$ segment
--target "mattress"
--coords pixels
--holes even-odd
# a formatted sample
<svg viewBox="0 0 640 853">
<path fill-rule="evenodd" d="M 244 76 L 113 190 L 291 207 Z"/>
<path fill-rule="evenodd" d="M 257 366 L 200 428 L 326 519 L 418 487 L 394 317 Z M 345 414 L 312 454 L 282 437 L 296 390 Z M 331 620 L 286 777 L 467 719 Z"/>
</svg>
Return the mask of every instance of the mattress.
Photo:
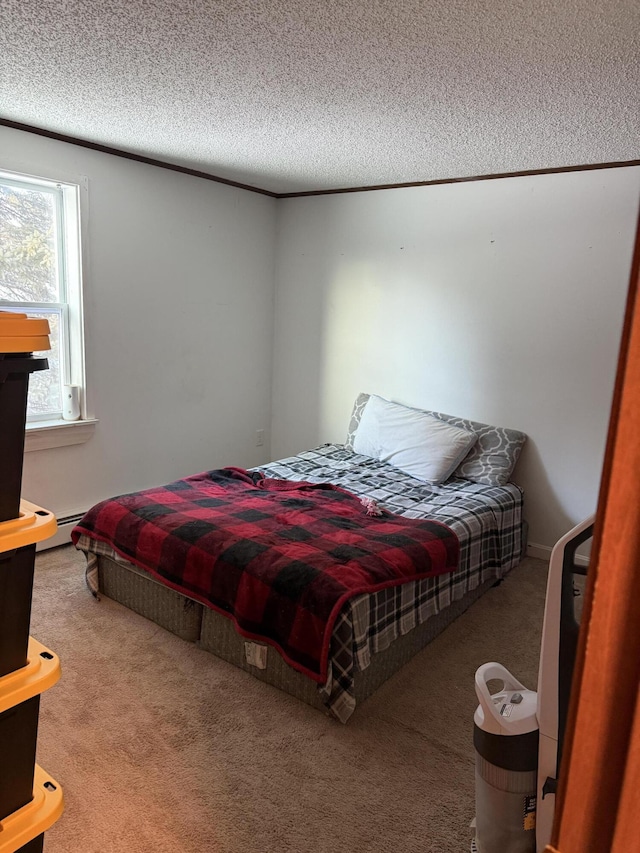
<svg viewBox="0 0 640 853">
<path fill-rule="evenodd" d="M 357 704 L 398 667 L 423 646 L 464 609 L 519 562 L 523 551 L 522 492 L 515 484 L 495 488 L 454 479 L 440 486 L 425 485 L 384 462 L 361 456 L 340 445 L 325 445 L 259 468 L 266 476 L 299 481 L 330 482 L 360 496 L 368 497 L 390 511 L 414 518 L 430 518 L 448 525 L 456 534 L 460 543 L 460 568 L 452 574 L 415 581 L 368 595 L 357 596 L 346 603 L 336 622 L 331 641 L 329 673 L 326 684 L 318 686 L 286 665 L 272 648 L 268 652 L 265 670 L 248 663 L 245 643 L 225 617 L 192 601 L 168 589 L 177 599 L 163 600 L 164 617 L 156 600 L 162 594 L 152 589 L 160 584 L 145 573 L 126 565 L 104 544 L 82 537 L 77 546 L 88 553 L 89 570 L 98 565 L 96 555 L 101 556 L 99 571 L 102 591 L 190 640 L 199 631 L 198 642 L 205 648 L 319 707 L 323 707 L 344 723 L 351 716 Z M 149 590 L 131 590 L 142 584 Z"/>
</svg>

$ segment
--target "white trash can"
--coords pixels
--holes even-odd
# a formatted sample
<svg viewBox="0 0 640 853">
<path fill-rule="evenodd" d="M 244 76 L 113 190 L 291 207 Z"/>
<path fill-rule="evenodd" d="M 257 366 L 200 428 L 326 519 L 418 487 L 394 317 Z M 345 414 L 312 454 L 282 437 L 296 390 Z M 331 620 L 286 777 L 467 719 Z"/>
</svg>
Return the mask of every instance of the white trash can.
<svg viewBox="0 0 640 853">
<path fill-rule="evenodd" d="M 536 853 L 535 818 L 539 731 L 536 713 L 537 693 L 526 689 L 505 667 L 492 661 L 478 668 L 475 678 L 477 695 L 480 703 L 474 715 L 474 744 L 476 752 L 475 786 L 476 790 L 476 836 L 471 846 L 472 853 Z M 487 681 L 500 680 L 504 687 L 496 694 L 489 694 Z"/>
</svg>

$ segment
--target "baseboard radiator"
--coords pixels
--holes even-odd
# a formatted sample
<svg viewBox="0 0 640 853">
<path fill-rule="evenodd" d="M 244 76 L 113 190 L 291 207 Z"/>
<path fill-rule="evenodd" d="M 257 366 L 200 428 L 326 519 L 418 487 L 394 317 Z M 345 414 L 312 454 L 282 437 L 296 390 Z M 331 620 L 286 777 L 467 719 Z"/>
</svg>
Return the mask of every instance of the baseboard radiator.
<svg viewBox="0 0 640 853">
<path fill-rule="evenodd" d="M 83 517 L 85 513 L 81 512 L 73 515 L 64 516 L 57 519 L 58 525 L 57 531 L 53 536 L 37 545 L 36 550 L 38 551 L 45 550 L 67 544 L 71 543 L 70 534 L 72 529 Z"/>
</svg>

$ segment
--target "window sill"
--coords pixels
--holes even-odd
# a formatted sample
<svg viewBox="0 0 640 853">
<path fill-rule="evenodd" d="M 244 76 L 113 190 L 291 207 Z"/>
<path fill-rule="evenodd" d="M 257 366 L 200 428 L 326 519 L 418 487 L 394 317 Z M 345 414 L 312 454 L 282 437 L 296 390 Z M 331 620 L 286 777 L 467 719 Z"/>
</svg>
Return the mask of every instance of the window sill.
<svg viewBox="0 0 640 853">
<path fill-rule="evenodd" d="M 33 451 L 84 443 L 92 437 L 98 420 L 92 418 L 75 421 L 64 421 L 60 420 L 52 421 L 35 422 L 26 426 L 25 437 L 25 452 Z"/>
</svg>

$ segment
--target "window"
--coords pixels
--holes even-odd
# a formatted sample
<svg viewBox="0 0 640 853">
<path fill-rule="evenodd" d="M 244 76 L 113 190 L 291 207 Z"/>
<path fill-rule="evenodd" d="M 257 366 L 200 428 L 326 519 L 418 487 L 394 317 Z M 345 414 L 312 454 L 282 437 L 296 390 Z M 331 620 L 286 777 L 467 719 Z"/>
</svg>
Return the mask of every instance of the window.
<svg viewBox="0 0 640 853">
<path fill-rule="evenodd" d="M 81 278 L 80 224 L 80 186 L 13 174 L 0 171 L 0 310 L 22 311 L 32 317 L 46 318 L 49 322 L 51 349 L 41 354 L 49 359 L 49 370 L 33 373 L 30 377 L 27 422 L 34 425 L 62 421 L 63 385 L 76 385 L 84 388 L 84 359 Z"/>
</svg>

